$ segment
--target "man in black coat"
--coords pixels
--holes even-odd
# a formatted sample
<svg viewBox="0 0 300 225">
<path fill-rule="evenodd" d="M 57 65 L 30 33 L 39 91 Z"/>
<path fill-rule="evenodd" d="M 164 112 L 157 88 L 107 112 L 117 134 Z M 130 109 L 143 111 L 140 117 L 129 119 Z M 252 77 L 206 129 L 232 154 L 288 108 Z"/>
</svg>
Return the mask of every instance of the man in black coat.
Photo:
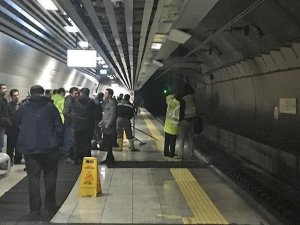
<svg viewBox="0 0 300 225">
<path fill-rule="evenodd" d="M 2 152 L 2 148 L 4 147 L 4 141 L 5 129 L 11 125 L 11 124 L 8 118 L 8 114 L 7 101 L 5 97 L 5 96 L 7 92 L 7 88 L 6 84 L 0 84 L 0 152 Z"/>
<path fill-rule="evenodd" d="M 14 126 L 12 126 L 6 129 L 7 135 L 7 153 L 10 157 L 12 162 L 15 164 L 20 164 L 21 162 L 22 156 L 23 155 L 18 152 L 16 148 L 18 133 L 19 129 Z M 17 111 L 19 108 L 19 92 L 17 89 L 14 89 L 10 90 L 10 96 L 11 100 L 8 104 L 8 113 L 9 119 L 13 122 L 13 124 L 16 119 L 16 115 Z"/>
<path fill-rule="evenodd" d="M 83 157 L 91 157 L 91 142 L 93 134 L 95 109 L 95 104 L 93 100 L 89 98 L 89 88 L 82 88 L 80 92 L 80 96 L 75 97 L 72 100 L 72 111 L 74 118 L 74 129 L 75 133 L 74 138 L 75 138 L 74 151 L 74 158 L 75 164 L 81 164 Z"/>
<path fill-rule="evenodd" d="M 44 175 L 45 197 L 45 206 L 46 210 L 57 210 L 56 196 L 56 183 L 58 166 L 59 152 L 58 147 L 63 144 L 63 125 L 58 111 L 49 98 L 45 96 L 43 87 L 36 85 L 31 87 L 30 91 L 31 97 L 18 109 L 16 116 L 16 124 L 20 129 L 17 144 L 18 151 L 24 155 L 26 168 L 27 168 L 29 195 L 30 211 L 32 215 L 36 215 L 40 214 L 41 206 L 40 186 L 39 184 L 42 170 Z"/>
</svg>

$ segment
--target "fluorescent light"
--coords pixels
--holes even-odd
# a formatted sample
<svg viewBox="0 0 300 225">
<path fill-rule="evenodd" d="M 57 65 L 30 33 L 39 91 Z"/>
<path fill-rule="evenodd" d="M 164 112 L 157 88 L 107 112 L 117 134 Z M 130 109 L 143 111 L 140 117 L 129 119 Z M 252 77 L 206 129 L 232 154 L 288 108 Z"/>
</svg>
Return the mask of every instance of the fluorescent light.
<svg viewBox="0 0 300 225">
<path fill-rule="evenodd" d="M 160 43 L 152 43 L 152 44 L 151 48 L 154 49 L 160 50 L 159 49 L 161 48 L 162 44 Z"/>
<path fill-rule="evenodd" d="M 75 33 L 79 31 L 77 27 L 75 26 L 64 26 L 65 29 L 70 33 Z"/>
<path fill-rule="evenodd" d="M 158 34 L 155 34 L 153 41 L 153 42 L 158 43 L 166 42 L 164 41 L 167 39 L 168 35 L 166 34 L 156 33 Z"/>
<path fill-rule="evenodd" d="M 68 67 L 84 67 L 95 68 L 96 66 L 96 56 L 97 52 L 93 50 L 67 50 L 67 63 Z"/>
<path fill-rule="evenodd" d="M 100 74 L 102 75 L 106 75 L 107 74 L 107 70 L 100 69 Z"/>
<path fill-rule="evenodd" d="M 79 41 L 78 44 L 81 48 L 88 48 L 88 42 L 86 41 Z"/>
<path fill-rule="evenodd" d="M 58 10 L 58 9 L 55 5 L 51 0 L 38 0 L 39 4 L 42 5 L 43 8 L 47 10 Z"/>
</svg>

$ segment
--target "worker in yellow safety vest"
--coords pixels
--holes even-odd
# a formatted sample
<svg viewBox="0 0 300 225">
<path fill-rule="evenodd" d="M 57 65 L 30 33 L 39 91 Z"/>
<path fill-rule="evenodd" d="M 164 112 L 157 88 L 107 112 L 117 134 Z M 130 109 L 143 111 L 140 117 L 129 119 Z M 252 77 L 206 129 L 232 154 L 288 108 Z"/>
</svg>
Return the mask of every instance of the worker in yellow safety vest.
<svg viewBox="0 0 300 225">
<path fill-rule="evenodd" d="M 182 109 L 184 108 L 182 104 L 184 104 L 183 102 L 178 95 L 169 95 L 166 97 L 167 109 L 164 128 L 165 135 L 164 150 L 164 156 L 174 157 L 175 155 L 175 149 L 177 134 L 179 122 L 183 116 L 183 111 Z"/>
</svg>

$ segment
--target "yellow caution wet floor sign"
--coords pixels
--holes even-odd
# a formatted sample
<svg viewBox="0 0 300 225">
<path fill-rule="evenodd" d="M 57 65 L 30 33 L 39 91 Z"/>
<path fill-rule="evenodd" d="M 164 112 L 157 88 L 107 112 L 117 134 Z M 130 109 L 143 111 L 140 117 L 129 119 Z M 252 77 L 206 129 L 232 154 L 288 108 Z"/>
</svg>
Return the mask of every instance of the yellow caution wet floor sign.
<svg viewBox="0 0 300 225">
<path fill-rule="evenodd" d="M 84 157 L 83 161 L 81 174 L 80 177 L 80 186 L 79 195 L 82 196 L 91 196 L 95 197 L 99 194 L 100 196 L 102 193 L 101 187 L 97 159 L 94 157 Z"/>
</svg>

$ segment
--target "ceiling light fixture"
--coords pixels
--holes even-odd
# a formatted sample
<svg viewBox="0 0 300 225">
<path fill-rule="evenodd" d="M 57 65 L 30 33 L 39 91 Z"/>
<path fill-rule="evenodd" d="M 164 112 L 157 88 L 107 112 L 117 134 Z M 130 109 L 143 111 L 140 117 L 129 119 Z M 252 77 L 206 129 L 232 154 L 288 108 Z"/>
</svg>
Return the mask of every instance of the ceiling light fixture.
<svg viewBox="0 0 300 225">
<path fill-rule="evenodd" d="M 154 49 L 158 50 L 162 47 L 162 43 L 152 43 L 151 48 Z"/>
<path fill-rule="evenodd" d="M 64 26 L 64 27 L 67 31 L 67 32 L 71 33 L 75 33 L 79 31 L 77 27 L 75 26 Z"/>
<path fill-rule="evenodd" d="M 49 10 L 58 10 L 58 9 L 55 5 L 51 0 L 38 0 L 39 3 L 44 9 Z"/>
<path fill-rule="evenodd" d="M 78 44 L 81 48 L 88 48 L 88 42 L 86 41 L 79 41 Z"/>
</svg>

